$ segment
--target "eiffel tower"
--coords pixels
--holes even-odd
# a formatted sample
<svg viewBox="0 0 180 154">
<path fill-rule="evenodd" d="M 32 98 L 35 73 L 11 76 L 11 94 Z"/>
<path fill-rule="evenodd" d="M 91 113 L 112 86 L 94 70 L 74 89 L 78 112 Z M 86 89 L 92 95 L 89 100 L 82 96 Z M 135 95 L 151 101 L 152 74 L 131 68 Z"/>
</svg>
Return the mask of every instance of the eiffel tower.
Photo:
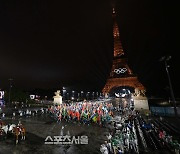
<svg viewBox="0 0 180 154">
<path fill-rule="evenodd" d="M 146 100 L 148 99 L 145 96 L 145 92 L 146 90 L 144 86 L 139 82 L 138 78 L 132 71 L 129 67 L 127 61 L 127 57 L 126 59 L 125 54 L 121 43 L 119 30 L 118 25 L 116 21 L 116 13 L 114 7 L 113 9 L 112 15 L 113 19 L 113 27 L 114 45 L 114 54 L 112 68 L 110 73 L 110 77 L 108 78 L 106 83 L 102 91 L 102 94 L 103 92 L 104 96 L 108 96 L 108 95 L 114 88 L 123 87 L 130 87 L 134 89 L 134 97 L 136 98 L 141 96 L 141 100 L 142 98 Z M 146 107 L 144 108 L 148 108 L 147 105 L 147 101 L 146 103 Z"/>
</svg>

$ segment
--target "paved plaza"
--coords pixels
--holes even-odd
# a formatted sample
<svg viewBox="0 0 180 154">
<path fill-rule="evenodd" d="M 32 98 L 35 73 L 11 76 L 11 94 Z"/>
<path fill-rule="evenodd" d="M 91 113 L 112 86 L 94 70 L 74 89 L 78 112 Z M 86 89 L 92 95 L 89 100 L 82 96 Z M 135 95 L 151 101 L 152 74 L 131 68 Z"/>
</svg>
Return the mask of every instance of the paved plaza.
<svg viewBox="0 0 180 154">
<path fill-rule="evenodd" d="M 37 154 L 80 154 L 84 153 L 89 154 L 101 154 L 100 147 L 108 140 L 107 135 L 114 129 L 112 125 L 108 124 L 102 127 L 97 124 L 93 123 L 89 124 L 84 124 L 79 122 L 71 121 L 67 122 L 65 121 L 57 122 L 52 116 L 49 112 L 41 113 L 41 109 L 36 109 L 32 108 L 28 110 L 38 110 L 37 114 L 30 116 L 21 116 L 16 115 L 15 119 L 12 118 L 12 113 L 6 113 L 7 115 L 3 121 L 7 124 L 15 124 L 17 125 L 20 121 L 26 129 L 26 140 L 19 140 L 19 142 L 16 146 L 14 136 L 9 135 L 5 140 L 1 138 L 0 145 L 0 154 L 25 154 L 23 153 L 32 154 L 30 153 Z M 158 154 L 160 153 L 167 154 L 176 153 L 174 151 L 165 145 L 167 144 L 163 145 L 156 135 L 154 130 L 150 131 L 147 129 L 143 129 L 141 122 L 150 122 L 162 129 L 179 141 L 180 136 L 180 132 L 178 126 L 179 119 L 170 118 L 163 118 L 161 121 L 159 117 L 151 116 L 147 117 L 143 114 L 134 120 L 138 143 L 138 153 L 145 153 L 149 154 L 154 153 Z M 73 137 L 73 136 L 77 137 L 88 136 L 88 143 L 82 144 L 75 142 L 71 144 L 54 144 L 51 142 L 50 144 L 46 144 L 48 136 L 52 137 L 57 136 L 67 136 Z M 119 111 L 114 111 L 115 117 L 122 116 Z M 145 139 L 146 147 L 142 141 L 142 137 Z M 117 106 L 117 102 L 113 101 L 114 106 Z M 142 127 L 138 130 L 138 125 Z"/>
<path fill-rule="evenodd" d="M 58 123 L 52 119 L 49 115 L 44 114 L 39 116 L 26 118 L 22 118 L 21 121 L 22 123 L 25 127 L 27 132 L 26 135 L 26 140 L 24 141 L 20 141 L 19 145 L 15 145 L 15 141 L 12 137 L 8 139 L 5 141 L 1 141 L 0 144 L 0 153 L 4 154 L 9 153 L 17 154 L 32 153 L 43 154 L 41 153 L 47 154 L 70 153 L 68 154 L 75 153 L 73 154 L 85 153 L 85 152 L 90 154 L 93 153 L 100 153 L 99 148 L 102 143 L 106 140 L 106 135 L 108 131 L 106 128 L 100 128 L 99 126 L 93 125 L 88 125 L 72 123 L 68 123 L 64 122 Z M 47 136 L 59 136 L 57 135 L 61 135 L 80 136 L 84 135 L 88 136 L 88 141 L 89 141 L 87 145 L 78 145 L 74 144 L 70 145 L 49 145 L 45 144 L 45 140 Z M 10 122 L 17 124 L 19 120 L 15 120 L 7 119 L 6 122 L 8 123 L 12 123 Z"/>
</svg>

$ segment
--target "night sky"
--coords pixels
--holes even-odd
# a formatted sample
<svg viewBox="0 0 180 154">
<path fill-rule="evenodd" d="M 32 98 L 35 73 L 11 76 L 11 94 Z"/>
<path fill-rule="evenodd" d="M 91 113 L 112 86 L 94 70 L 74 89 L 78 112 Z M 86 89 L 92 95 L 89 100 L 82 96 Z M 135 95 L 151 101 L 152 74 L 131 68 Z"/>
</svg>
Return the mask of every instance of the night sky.
<svg viewBox="0 0 180 154">
<path fill-rule="evenodd" d="M 100 91 L 104 85 L 111 69 L 113 54 L 113 39 L 112 28 L 113 24 L 112 15 L 112 6 L 110 0 L 79 0 L 75 1 L 47 0 L 0 0 L 0 88 L 8 88 L 9 78 L 13 78 L 13 86 L 27 90 L 36 88 L 49 89 L 54 88 L 59 89 L 63 86 L 81 90 L 96 90 Z M 135 74 L 137 74 L 140 81 L 146 88 L 148 96 L 165 96 L 169 95 L 167 76 L 164 65 L 159 59 L 165 55 L 171 55 L 172 59 L 168 62 L 171 66 L 169 69 L 175 94 L 175 97 L 180 97 L 178 90 L 180 84 L 179 80 L 180 76 L 178 72 L 180 64 L 177 54 L 178 50 L 176 46 L 177 42 L 172 34 L 176 34 L 174 16 L 178 13 L 173 8 L 173 2 L 165 3 L 165 1 L 159 1 L 155 0 L 149 1 L 117 0 L 116 4 L 117 20 L 119 27 L 122 44 L 126 55 L 128 58 L 128 64 Z"/>
</svg>

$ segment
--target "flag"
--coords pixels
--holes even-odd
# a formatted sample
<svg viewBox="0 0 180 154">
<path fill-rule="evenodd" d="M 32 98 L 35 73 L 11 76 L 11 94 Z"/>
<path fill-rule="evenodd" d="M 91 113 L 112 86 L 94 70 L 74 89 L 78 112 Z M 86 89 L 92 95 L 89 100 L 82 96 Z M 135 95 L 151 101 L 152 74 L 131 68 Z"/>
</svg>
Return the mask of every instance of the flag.
<svg viewBox="0 0 180 154">
<path fill-rule="evenodd" d="M 95 122 L 97 122 L 98 116 L 98 114 L 96 112 L 92 117 L 92 121 Z"/>
</svg>

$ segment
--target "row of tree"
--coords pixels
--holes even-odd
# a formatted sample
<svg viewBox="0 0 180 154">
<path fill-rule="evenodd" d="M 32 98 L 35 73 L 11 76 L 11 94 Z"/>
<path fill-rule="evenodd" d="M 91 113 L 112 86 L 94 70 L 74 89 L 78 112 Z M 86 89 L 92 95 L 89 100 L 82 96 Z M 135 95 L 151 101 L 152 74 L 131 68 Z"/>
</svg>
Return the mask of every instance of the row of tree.
<svg viewBox="0 0 180 154">
<path fill-rule="evenodd" d="M 26 103 L 33 103 L 33 102 L 30 98 L 30 97 L 29 93 L 20 89 L 12 88 L 10 94 L 9 91 L 5 91 L 4 96 L 4 100 L 6 103 L 6 105 L 10 105 L 11 105 L 12 102 L 18 102 L 23 103 L 21 102 Z M 9 98 L 10 100 L 10 104 L 9 104 Z"/>
</svg>

